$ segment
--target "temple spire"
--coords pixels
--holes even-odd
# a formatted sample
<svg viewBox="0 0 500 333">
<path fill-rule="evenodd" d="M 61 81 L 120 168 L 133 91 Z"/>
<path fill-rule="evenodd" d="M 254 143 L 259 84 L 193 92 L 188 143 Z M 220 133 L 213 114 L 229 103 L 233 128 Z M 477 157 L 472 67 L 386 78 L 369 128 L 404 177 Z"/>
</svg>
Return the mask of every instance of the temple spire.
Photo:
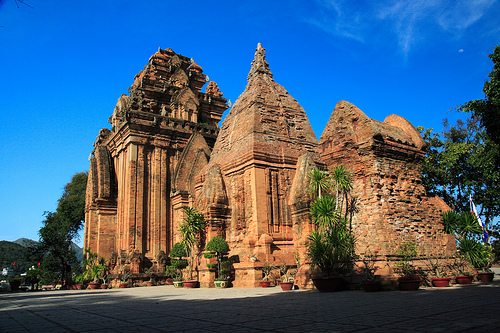
<svg viewBox="0 0 500 333">
<path fill-rule="evenodd" d="M 259 42 L 256 49 L 255 53 L 247 79 L 249 81 L 253 78 L 259 75 L 266 75 L 272 78 L 273 76 L 265 57 L 266 51 L 262 46 L 263 45 Z"/>
</svg>

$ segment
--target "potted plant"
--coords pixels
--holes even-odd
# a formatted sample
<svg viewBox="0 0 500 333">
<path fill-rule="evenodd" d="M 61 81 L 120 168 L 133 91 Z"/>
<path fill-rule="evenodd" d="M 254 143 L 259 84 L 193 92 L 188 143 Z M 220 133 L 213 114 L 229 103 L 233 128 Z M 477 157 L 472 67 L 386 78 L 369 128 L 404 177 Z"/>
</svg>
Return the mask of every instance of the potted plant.
<svg viewBox="0 0 500 333">
<path fill-rule="evenodd" d="M 229 287 L 230 279 L 230 271 L 231 261 L 230 261 L 226 259 L 220 262 L 218 271 L 217 272 L 217 276 L 214 281 L 215 287 L 218 288 L 225 288 Z"/>
<path fill-rule="evenodd" d="M 198 287 L 198 280 L 194 276 L 194 271 L 197 270 L 199 257 L 201 252 L 200 250 L 204 241 L 206 222 L 203 215 L 193 208 L 189 207 L 184 207 L 184 218 L 179 228 L 180 233 L 182 237 L 182 243 L 184 244 L 190 258 L 188 269 L 189 280 L 184 280 L 184 287 L 189 288 L 193 288 Z"/>
<path fill-rule="evenodd" d="M 263 277 L 259 284 L 261 287 L 266 288 L 271 286 L 271 274 L 275 267 L 268 262 L 264 262 L 264 263 L 261 269 L 262 271 Z"/>
<path fill-rule="evenodd" d="M 88 285 L 88 289 L 99 289 L 101 284 L 100 283 L 100 278 L 102 271 L 106 269 L 105 261 L 104 258 L 99 258 L 97 254 L 90 251 L 91 250 L 86 248 L 84 261 L 83 265 L 85 270 L 84 275 L 85 280 L 90 281 Z"/>
<path fill-rule="evenodd" d="M 310 210 L 312 220 L 316 227 L 308 239 L 307 251 L 314 273 L 312 279 L 315 286 L 319 291 L 339 291 L 347 288 L 347 282 L 346 278 L 352 274 L 354 266 L 355 254 L 355 239 L 352 233 L 352 217 L 354 212 L 353 207 L 349 205 L 349 195 L 352 188 L 352 176 L 343 165 L 335 167 L 330 173 L 317 169 L 313 169 L 310 174 L 310 191 L 316 198 L 311 205 Z"/>
<path fill-rule="evenodd" d="M 130 284 L 131 280 L 130 282 L 132 276 L 130 272 L 130 268 L 127 266 L 122 266 L 120 270 L 120 274 L 119 278 L 120 278 L 119 288 L 128 288 Z"/>
<path fill-rule="evenodd" d="M 103 265 L 102 270 L 100 270 L 99 277 L 102 282 L 100 287 L 102 288 L 100 289 L 108 289 L 109 287 L 108 283 L 107 282 L 109 273 L 109 269 L 107 265 Z"/>
<path fill-rule="evenodd" d="M 183 281 L 182 270 L 188 266 L 188 261 L 184 258 L 189 254 L 184 243 L 175 243 L 170 252 L 171 262 L 171 271 L 173 282 L 174 287 L 183 287 Z"/>
<path fill-rule="evenodd" d="M 427 260 L 427 266 L 430 277 L 431 283 L 433 287 L 441 288 L 442 287 L 448 287 L 452 278 L 447 277 L 447 272 L 446 265 L 441 264 L 441 260 L 438 258 L 434 258 L 429 256 Z"/>
<path fill-rule="evenodd" d="M 74 280 L 73 278 L 74 283 L 72 287 L 72 289 L 79 290 L 83 289 L 84 277 L 84 275 L 82 274 L 77 274 L 76 276 L 75 274 Z"/>
<path fill-rule="evenodd" d="M 225 239 L 220 236 L 216 236 L 206 243 L 206 253 L 211 254 L 216 260 L 215 265 L 216 271 L 216 275 L 214 283 L 216 287 L 225 288 L 228 286 L 229 280 L 229 274 L 230 270 L 229 267 L 222 267 L 232 264 L 227 260 L 225 260 L 225 256 L 229 251 L 229 246 Z"/>
<path fill-rule="evenodd" d="M 421 280 L 416 269 L 413 264 L 413 260 L 417 257 L 417 248 L 415 242 L 405 242 L 400 245 L 397 255 L 401 258 L 396 264 L 400 277 L 398 278 L 398 282 L 399 290 L 408 291 L 418 290 L 420 286 Z"/>
<path fill-rule="evenodd" d="M 283 291 L 288 291 L 293 290 L 294 284 L 294 280 L 295 272 L 292 272 L 289 268 L 284 262 L 279 268 L 280 274 L 280 286 Z"/>
<path fill-rule="evenodd" d="M 362 263 L 363 263 L 362 270 L 363 281 L 362 282 L 362 289 L 367 292 L 376 292 L 382 290 L 382 282 L 379 276 L 375 275 L 375 273 L 379 268 L 375 265 L 375 261 L 372 255 L 367 255 L 361 259 Z"/>
<path fill-rule="evenodd" d="M 166 277 L 165 284 L 168 285 L 173 285 L 174 278 L 177 274 L 177 268 L 172 264 L 165 266 L 165 279 Z"/>
<path fill-rule="evenodd" d="M 457 256 L 459 257 L 456 257 L 454 262 L 452 265 L 453 269 L 455 272 L 455 282 L 458 284 L 471 284 L 473 280 L 473 279 L 472 269 L 469 262 L 461 256 Z"/>
</svg>

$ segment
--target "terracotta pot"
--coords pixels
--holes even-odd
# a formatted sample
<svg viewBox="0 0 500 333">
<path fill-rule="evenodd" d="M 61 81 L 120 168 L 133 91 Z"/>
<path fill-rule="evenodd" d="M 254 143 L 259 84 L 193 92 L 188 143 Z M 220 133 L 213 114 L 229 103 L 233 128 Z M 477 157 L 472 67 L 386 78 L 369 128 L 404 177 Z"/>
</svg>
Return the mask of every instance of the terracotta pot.
<svg viewBox="0 0 500 333">
<path fill-rule="evenodd" d="M 227 280 L 226 282 L 225 280 L 223 281 L 214 281 L 215 287 L 218 288 L 227 288 L 229 284 Z"/>
<path fill-rule="evenodd" d="M 376 280 L 374 281 L 366 281 L 362 283 L 362 289 L 366 292 L 376 292 L 381 291 L 383 290 L 381 281 Z"/>
<path fill-rule="evenodd" d="M 281 281 L 280 286 L 283 291 L 289 291 L 293 290 L 293 287 L 294 283 L 292 282 L 282 282 Z"/>
<path fill-rule="evenodd" d="M 119 284 L 119 288 L 128 288 L 128 283 L 124 282 L 126 283 L 123 282 Z"/>
<path fill-rule="evenodd" d="M 433 287 L 441 288 L 442 287 L 449 287 L 450 281 L 452 279 L 448 278 L 432 278 L 431 281 Z"/>
<path fill-rule="evenodd" d="M 154 286 L 153 285 L 152 281 L 145 281 L 144 285 L 148 287 Z"/>
<path fill-rule="evenodd" d="M 483 283 L 489 283 L 493 281 L 494 277 L 494 273 L 492 272 L 481 272 L 477 274 L 477 276 L 478 280 Z"/>
<path fill-rule="evenodd" d="M 185 288 L 197 288 L 198 284 L 198 281 L 196 280 L 186 280 L 188 281 L 184 281 L 183 286 Z"/>
<path fill-rule="evenodd" d="M 108 289 L 108 285 L 106 284 L 101 284 L 100 288 L 103 289 Z"/>
<path fill-rule="evenodd" d="M 260 281 L 259 283 L 260 287 L 266 288 L 271 286 L 271 282 L 269 281 Z"/>
<path fill-rule="evenodd" d="M 165 281 L 165 285 L 173 285 L 174 283 L 173 279 L 171 278 L 167 278 Z"/>
<path fill-rule="evenodd" d="M 455 277 L 457 284 L 471 284 L 473 279 L 473 277 L 471 276 L 458 276 L 456 277 Z"/>
<path fill-rule="evenodd" d="M 81 290 L 83 286 L 82 284 L 75 284 L 72 286 L 72 290 L 74 288 L 76 290 Z"/>
<path fill-rule="evenodd" d="M 419 289 L 421 283 L 420 278 L 416 277 L 402 277 L 398 279 L 398 284 L 399 290 L 404 291 L 415 291 Z"/>
<path fill-rule="evenodd" d="M 183 281 L 173 281 L 173 284 L 175 288 L 182 288 L 183 286 Z"/>
<path fill-rule="evenodd" d="M 340 277 L 330 277 L 328 278 L 314 278 L 312 279 L 315 286 L 318 291 L 323 292 L 332 292 L 346 290 L 348 285 L 344 278 Z"/>
<path fill-rule="evenodd" d="M 101 287 L 100 283 L 90 282 L 88 286 L 90 290 L 91 289 L 100 289 L 100 285 Z"/>
</svg>

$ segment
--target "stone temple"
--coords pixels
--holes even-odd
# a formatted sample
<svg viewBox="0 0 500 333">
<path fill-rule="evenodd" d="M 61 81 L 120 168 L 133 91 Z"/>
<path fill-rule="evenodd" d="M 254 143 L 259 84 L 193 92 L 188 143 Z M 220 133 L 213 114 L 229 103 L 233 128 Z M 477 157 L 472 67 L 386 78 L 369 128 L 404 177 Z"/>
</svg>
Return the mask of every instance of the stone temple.
<svg viewBox="0 0 500 333">
<path fill-rule="evenodd" d="M 371 119 L 350 102 L 342 101 L 337 104 L 319 141 L 314 134 L 304 109 L 274 78 L 265 57 L 265 49 L 258 44 L 245 87 L 219 129 L 218 124 L 228 105 L 216 82 L 209 82 L 203 92 L 207 79 L 201 67 L 192 60 L 169 49 L 159 49 L 135 78 L 128 95 L 121 95 L 110 118 L 111 130 L 102 129 L 96 139 L 91 157 L 87 191 L 84 246 L 110 260 L 116 268 L 128 263 L 136 274 L 150 266 L 161 267 L 172 246 L 180 240 L 178 227 L 183 218 L 183 207 L 194 207 L 203 214 L 208 222 L 207 240 L 216 235 L 224 236 L 230 247 L 230 255 L 237 259 L 234 265 L 234 287 L 256 286 L 262 277 L 261 267 L 266 263 L 293 265 L 298 257 L 305 264 L 307 237 L 313 228 L 309 214 L 308 174 L 313 167 L 330 169 L 339 164 L 345 165 L 354 175 L 353 195 L 357 198 L 359 212 L 354 216 L 352 226 L 357 240 L 356 253 L 374 255 L 380 263 L 388 262 L 403 241 L 412 240 L 418 243 L 420 254 L 451 256 L 455 250 L 454 240 L 443 231 L 440 214 L 449 207 L 439 198 L 428 196 L 421 182 L 419 162 L 424 155 L 424 142 L 415 128 L 402 117 L 391 115 L 382 122 Z M 202 263 L 197 274 L 202 286 L 211 286 L 214 276 Z M 301 287 L 310 284 L 305 275 L 297 279 Z M 383 273 L 392 274 L 390 264 Z"/>
</svg>

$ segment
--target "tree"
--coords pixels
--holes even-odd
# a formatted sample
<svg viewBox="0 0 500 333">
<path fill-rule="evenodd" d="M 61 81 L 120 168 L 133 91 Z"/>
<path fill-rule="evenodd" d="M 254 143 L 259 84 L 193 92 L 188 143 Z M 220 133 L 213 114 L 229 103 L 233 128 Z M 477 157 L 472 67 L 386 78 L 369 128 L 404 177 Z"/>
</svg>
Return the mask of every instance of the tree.
<svg viewBox="0 0 500 333">
<path fill-rule="evenodd" d="M 497 145 L 500 145 L 500 46 L 497 46 L 492 54 L 488 56 L 492 59 L 494 66 L 489 75 L 490 81 L 485 82 L 483 89 L 486 99 L 469 101 L 463 105 L 460 109 L 466 112 L 471 112 L 480 119 L 481 125 L 485 128 L 488 135 Z"/>
<path fill-rule="evenodd" d="M 70 182 L 65 186 L 63 194 L 59 200 L 57 208 L 55 212 L 46 212 L 42 227 L 39 232 L 40 238 L 39 252 L 43 254 L 45 275 L 56 277 L 66 284 L 70 279 L 70 272 L 79 265 L 71 245 L 72 241 L 77 235 L 83 224 L 85 212 L 85 194 L 87 178 L 87 173 L 77 173 L 72 178 Z"/>
<path fill-rule="evenodd" d="M 479 213 L 490 231 L 496 218 L 500 215 L 500 150 L 498 141 L 500 81 L 499 77 L 500 65 L 500 47 L 497 47 L 491 57 L 494 62 L 494 68 L 490 75 L 491 82 L 486 82 L 484 90 L 487 97 L 483 100 L 477 100 L 466 103 L 459 110 L 465 112 L 470 112 L 465 120 L 459 120 L 455 125 L 450 127 L 446 121 L 443 133 L 433 133 L 431 129 L 421 131 L 428 148 L 422 164 L 422 170 L 423 182 L 428 192 L 441 196 L 450 207 L 459 212 L 469 211 L 469 197 L 473 196 L 475 202 L 479 208 Z"/>
<path fill-rule="evenodd" d="M 204 220 L 204 216 L 195 209 L 190 207 L 184 207 L 184 218 L 180 226 L 180 231 L 183 242 L 186 248 L 191 259 L 189 269 L 189 273 L 191 280 L 193 277 L 193 272 L 195 268 L 196 264 L 195 258 L 198 258 L 200 254 L 200 250 L 203 242 L 203 237 L 205 233 L 206 221 Z"/>
</svg>

